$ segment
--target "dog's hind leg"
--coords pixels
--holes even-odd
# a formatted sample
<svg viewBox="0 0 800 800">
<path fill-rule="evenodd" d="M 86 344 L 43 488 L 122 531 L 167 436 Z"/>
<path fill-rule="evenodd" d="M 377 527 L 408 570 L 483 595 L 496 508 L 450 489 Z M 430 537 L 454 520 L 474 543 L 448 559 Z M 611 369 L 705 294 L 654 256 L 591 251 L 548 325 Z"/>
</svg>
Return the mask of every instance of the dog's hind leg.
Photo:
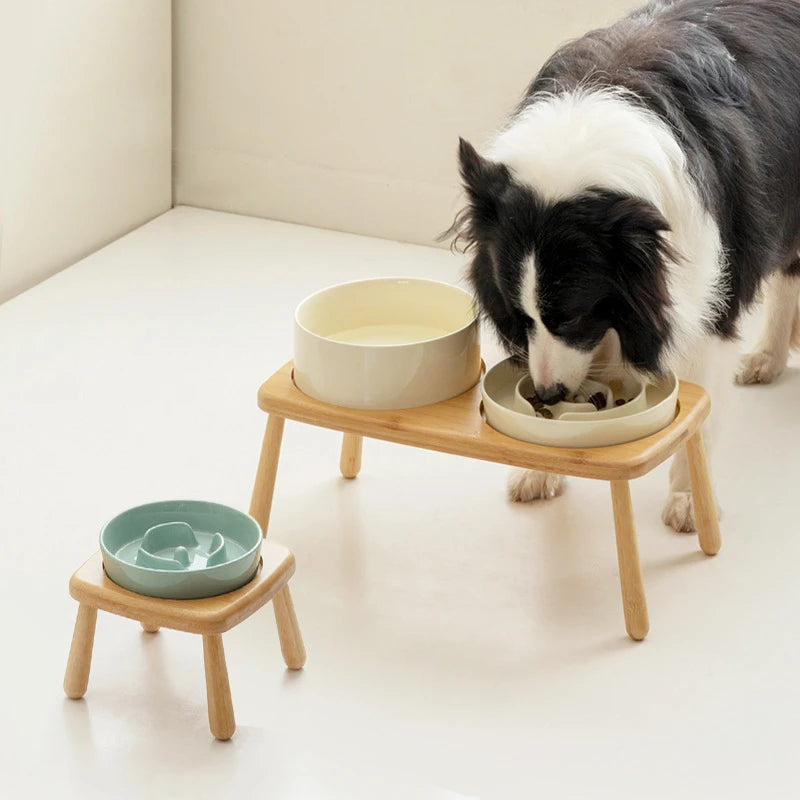
<svg viewBox="0 0 800 800">
<path fill-rule="evenodd" d="M 791 347 L 800 346 L 800 309 L 797 302 L 800 297 L 800 259 L 794 261 L 789 268 L 773 275 L 766 284 L 764 294 L 764 326 L 753 352 L 744 356 L 741 360 L 736 375 L 736 382 L 740 384 L 770 383 L 782 373 L 786 365 Z"/>
</svg>

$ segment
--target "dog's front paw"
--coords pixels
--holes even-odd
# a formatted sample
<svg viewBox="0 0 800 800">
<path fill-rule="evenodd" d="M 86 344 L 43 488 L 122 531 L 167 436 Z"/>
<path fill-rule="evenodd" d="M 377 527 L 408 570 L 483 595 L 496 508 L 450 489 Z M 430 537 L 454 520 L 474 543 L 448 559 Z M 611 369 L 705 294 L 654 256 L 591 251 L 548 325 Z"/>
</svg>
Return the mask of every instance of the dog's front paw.
<svg viewBox="0 0 800 800">
<path fill-rule="evenodd" d="M 777 378 L 782 372 L 785 366 L 785 359 L 781 359 L 773 353 L 764 351 L 760 351 L 742 356 L 735 377 L 736 383 L 743 385 L 756 384 L 768 384 Z"/>
<path fill-rule="evenodd" d="M 694 532 L 696 528 L 692 496 L 690 492 L 671 492 L 662 510 L 662 519 L 664 523 L 672 528 L 677 532 Z"/>
<path fill-rule="evenodd" d="M 538 499 L 550 499 L 562 494 L 564 487 L 564 477 L 560 475 L 530 470 L 519 469 L 513 471 L 509 478 L 507 489 L 509 499 L 514 502 L 531 502 Z"/>
</svg>

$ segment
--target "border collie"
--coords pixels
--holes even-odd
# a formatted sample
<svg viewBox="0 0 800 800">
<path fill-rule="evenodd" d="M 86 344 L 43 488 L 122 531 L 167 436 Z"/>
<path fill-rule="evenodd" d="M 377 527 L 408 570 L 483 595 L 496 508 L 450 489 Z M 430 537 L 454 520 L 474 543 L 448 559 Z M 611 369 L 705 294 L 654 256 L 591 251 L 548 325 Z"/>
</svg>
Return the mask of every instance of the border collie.
<svg viewBox="0 0 800 800">
<path fill-rule="evenodd" d="M 642 7 L 609 28 L 594 31 L 558 50 L 535 77 L 513 115 L 482 156 L 465 140 L 460 141 L 460 169 L 468 201 L 449 232 L 473 255 L 470 277 L 477 299 L 508 352 L 527 363 L 538 395 L 550 404 L 577 390 L 588 375 L 607 379 L 627 370 L 647 380 L 674 368 L 682 378 L 702 383 L 714 398 L 727 368 L 738 319 L 764 286 L 768 321 L 754 353 L 742 358 L 736 378 L 741 383 L 771 382 L 782 371 L 798 331 L 800 220 L 800 2 L 789 0 L 659 0 Z M 674 459 L 663 520 L 678 531 L 694 530 L 688 468 L 683 453 Z M 510 497 L 523 501 L 555 496 L 563 489 L 560 476 L 515 472 L 509 485 Z"/>
</svg>

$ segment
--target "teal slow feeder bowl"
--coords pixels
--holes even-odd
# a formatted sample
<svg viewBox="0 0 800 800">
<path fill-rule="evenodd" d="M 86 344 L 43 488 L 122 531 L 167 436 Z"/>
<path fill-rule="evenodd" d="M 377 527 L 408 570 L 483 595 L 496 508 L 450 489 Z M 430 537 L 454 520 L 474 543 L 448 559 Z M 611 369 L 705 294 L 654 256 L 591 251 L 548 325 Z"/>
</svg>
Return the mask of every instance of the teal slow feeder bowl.
<svg viewBox="0 0 800 800">
<path fill-rule="evenodd" d="M 140 594 L 169 599 L 194 599 L 222 594 L 240 588 L 254 577 L 258 567 L 262 535 L 258 523 L 247 514 L 222 504 L 200 501 L 164 501 L 133 507 L 116 516 L 105 525 L 100 535 L 100 543 L 105 571 L 110 579 L 122 587 Z"/>
</svg>

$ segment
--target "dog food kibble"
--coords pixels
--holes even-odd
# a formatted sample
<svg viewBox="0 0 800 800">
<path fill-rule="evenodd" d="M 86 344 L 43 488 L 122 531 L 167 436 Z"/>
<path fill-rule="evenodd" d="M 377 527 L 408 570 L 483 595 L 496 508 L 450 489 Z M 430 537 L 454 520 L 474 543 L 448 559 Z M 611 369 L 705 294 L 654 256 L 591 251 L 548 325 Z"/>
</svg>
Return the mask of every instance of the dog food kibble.
<svg viewBox="0 0 800 800">
<path fill-rule="evenodd" d="M 625 399 L 619 398 L 615 400 L 615 405 L 617 406 L 621 406 L 625 405 L 627 401 Z"/>
<path fill-rule="evenodd" d="M 589 397 L 589 401 L 597 410 L 601 410 L 605 408 L 607 404 L 607 400 L 605 395 L 601 392 L 597 392 Z"/>
<path fill-rule="evenodd" d="M 544 408 L 539 412 L 542 417 L 546 419 L 553 419 L 553 415 L 551 411 L 546 408 Z"/>
<path fill-rule="evenodd" d="M 535 411 L 539 412 L 545 409 L 545 404 L 540 400 L 538 396 L 535 394 L 524 399 L 533 407 Z"/>
</svg>

